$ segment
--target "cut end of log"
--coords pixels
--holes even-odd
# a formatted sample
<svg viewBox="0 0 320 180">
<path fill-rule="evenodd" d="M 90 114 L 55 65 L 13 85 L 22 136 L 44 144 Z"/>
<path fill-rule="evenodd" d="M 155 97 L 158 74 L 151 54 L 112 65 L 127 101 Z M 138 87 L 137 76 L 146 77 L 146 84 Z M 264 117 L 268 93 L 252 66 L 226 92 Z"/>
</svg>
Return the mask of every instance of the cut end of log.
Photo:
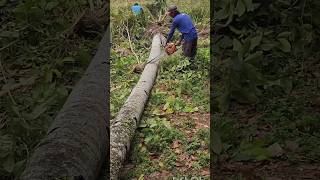
<svg viewBox="0 0 320 180">
<path fill-rule="evenodd" d="M 146 64 L 139 64 L 135 66 L 133 70 L 134 73 L 141 74 L 144 69 L 145 65 Z"/>
</svg>

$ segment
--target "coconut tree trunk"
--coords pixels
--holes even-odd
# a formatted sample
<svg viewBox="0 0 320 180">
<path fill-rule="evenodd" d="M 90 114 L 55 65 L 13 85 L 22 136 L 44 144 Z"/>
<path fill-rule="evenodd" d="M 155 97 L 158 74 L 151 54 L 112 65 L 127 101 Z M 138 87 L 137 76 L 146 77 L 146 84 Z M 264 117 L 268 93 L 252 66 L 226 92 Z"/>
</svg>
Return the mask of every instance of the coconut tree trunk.
<svg viewBox="0 0 320 180">
<path fill-rule="evenodd" d="M 159 59 L 166 54 L 161 50 L 161 46 L 162 42 L 165 42 L 165 38 L 160 34 L 158 34 L 153 37 L 152 46 L 148 61 L 149 62 L 145 67 L 138 82 L 134 88 L 126 101 L 123 106 L 118 113 L 115 119 L 111 120 L 110 129 L 110 179 L 114 180 L 118 179 L 119 172 L 126 157 L 126 155 L 129 150 L 130 144 L 133 137 L 143 111 L 156 78 L 159 64 Z"/>
<path fill-rule="evenodd" d="M 109 65 L 109 27 L 101 42 L 98 50 L 87 70 L 70 95 L 48 131 L 47 135 L 36 148 L 33 154 L 27 163 L 26 168 L 21 177 L 22 180 L 37 180 L 52 179 L 62 177 L 79 177 L 80 179 L 93 180 L 98 176 L 101 166 L 109 150 L 109 143 L 108 139 L 109 135 L 108 123 L 109 111 L 109 105 L 108 101 L 109 95 L 108 89 L 109 83 L 108 73 Z"/>
</svg>

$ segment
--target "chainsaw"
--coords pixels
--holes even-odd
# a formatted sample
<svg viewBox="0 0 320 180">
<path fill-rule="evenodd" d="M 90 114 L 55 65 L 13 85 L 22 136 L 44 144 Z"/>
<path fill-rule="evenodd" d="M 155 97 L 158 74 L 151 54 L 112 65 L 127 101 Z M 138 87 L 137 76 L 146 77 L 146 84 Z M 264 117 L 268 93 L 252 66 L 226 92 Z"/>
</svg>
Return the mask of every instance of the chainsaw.
<svg viewBox="0 0 320 180">
<path fill-rule="evenodd" d="M 174 43 L 169 43 L 165 46 L 162 41 L 162 38 L 161 40 L 161 45 L 164 46 L 166 54 L 169 55 L 170 55 L 176 52 L 177 50 L 176 44 Z M 163 54 L 159 54 L 159 55 L 153 58 L 147 62 L 136 66 L 135 67 L 133 71 L 134 72 L 140 74 L 143 70 L 146 65 L 152 62 L 156 59 L 160 57 Z"/>
<path fill-rule="evenodd" d="M 161 41 L 162 48 L 163 46 L 167 55 L 170 55 L 174 53 L 178 50 L 177 47 L 178 46 L 174 43 L 167 43 L 167 45 L 165 45 L 162 39 L 160 39 Z M 148 64 L 152 62 L 160 56 L 161 56 L 161 54 L 157 56 L 148 61 L 146 64 Z"/>
<path fill-rule="evenodd" d="M 165 48 L 165 52 L 169 55 L 170 55 L 177 51 L 177 47 L 176 47 L 175 43 L 168 43 Z"/>
</svg>

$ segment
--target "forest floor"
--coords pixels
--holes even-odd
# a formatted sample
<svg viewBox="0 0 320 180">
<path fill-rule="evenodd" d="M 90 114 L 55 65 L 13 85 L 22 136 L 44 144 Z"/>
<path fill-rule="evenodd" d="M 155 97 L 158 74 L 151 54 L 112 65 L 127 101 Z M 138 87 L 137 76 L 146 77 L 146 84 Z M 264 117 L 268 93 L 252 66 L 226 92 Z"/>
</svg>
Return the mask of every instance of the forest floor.
<svg viewBox="0 0 320 180">
<path fill-rule="evenodd" d="M 188 64 L 188 60 L 179 55 L 172 58 L 163 59 L 162 67 L 151 95 L 136 136 L 132 146 L 132 150 L 128 159 L 123 176 L 127 178 L 134 178 L 144 177 L 144 179 L 165 179 L 170 177 L 189 176 L 196 176 L 209 177 L 209 164 L 210 160 L 209 145 L 209 128 L 210 124 L 209 103 L 209 89 L 208 70 L 205 66 L 209 64 L 209 43 L 204 47 L 198 49 L 198 70 L 187 70 L 186 65 Z M 186 69 L 181 71 L 182 67 Z"/>
<path fill-rule="evenodd" d="M 281 97 L 274 97 L 268 96 L 265 101 L 254 105 L 246 105 L 233 102 L 228 113 L 224 115 L 217 113 L 212 114 L 213 118 L 220 121 L 213 122 L 213 126 L 219 134 L 224 148 L 219 156 L 214 156 L 212 160 L 216 179 L 290 179 L 294 180 L 307 179 L 319 179 L 320 175 L 320 163 L 319 150 L 320 135 L 318 130 L 320 122 L 320 110 L 317 97 L 319 96 L 318 87 L 313 84 L 312 86 L 297 86 L 290 95 Z M 305 84 L 312 84 L 313 79 Z M 218 84 L 214 89 L 220 88 Z M 301 89 L 308 89 L 306 92 Z"/>
</svg>

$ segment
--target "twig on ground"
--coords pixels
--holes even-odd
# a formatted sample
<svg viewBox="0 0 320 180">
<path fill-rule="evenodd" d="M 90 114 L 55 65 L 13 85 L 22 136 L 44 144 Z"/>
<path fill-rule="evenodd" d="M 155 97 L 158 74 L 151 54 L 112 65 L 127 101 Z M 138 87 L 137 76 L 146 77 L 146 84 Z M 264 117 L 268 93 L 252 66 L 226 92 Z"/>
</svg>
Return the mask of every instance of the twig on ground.
<svg viewBox="0 0 320 180">
<path fill-rule="evenodd" d="M 19 41 L 20 40 L 17 40 L 13 41 L 5 46 L 1 48 L 0 47 L 0 51 L 1 51 L 9 47 Z"/>
<path fill-rule="evenodd" d="M 131 39 L 128 26 L 128 20 L 126 26 L 125 24 L 127 34 L 128 36 L 129 43 L 131 51 L 135 56 L 137 61 L 139 62 L 139 59 L 133 48 Z"/>
</svg>

